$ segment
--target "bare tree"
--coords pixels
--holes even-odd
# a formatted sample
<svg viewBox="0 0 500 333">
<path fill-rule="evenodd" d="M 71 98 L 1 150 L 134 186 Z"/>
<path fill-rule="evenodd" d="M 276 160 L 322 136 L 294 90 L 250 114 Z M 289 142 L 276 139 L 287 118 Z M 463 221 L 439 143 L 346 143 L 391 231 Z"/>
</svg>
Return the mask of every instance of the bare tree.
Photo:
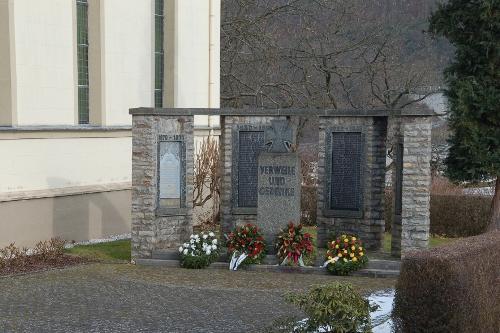
<svg viewBox="0 0 500 333">
<path fill-rule="evenodd" d="M 212 137 L 206 137 L 202 142 L 195 156 L 194 173 L 193 206 L 204 206 L 207 202 L 211 201 L 212 205 L 212 221 L 214 221 L 219 211 L 220 185 L 221 187 L 220 170 L 220 161 L 219 142 Z"/>
<path fill-rule="evenodd" d="M 236 107 L 254 106 L 268 108 L 308 107 L 313 108 L 385 108 L 389 109 L 404 108 L 423 99 L 435 91 L 429 90 L 424 94 L 416 96 L 415 91 L 421 87 L 438 86 L 440 78 L 436 75 L 439 64 L 431 60 L 432 41 L 415 28 L 415 22 L 407 22 L 397 15 L 386 15 L 387 8 L 383 6 L 386 1 L 370 3 L 360 0 L 345 1 L 339 0 L 224 0 L 221 36 L 222 86 L 222 105 Z M 412 37 L 412 45 L 408 45 L 407 37 Z"/>
</svg>

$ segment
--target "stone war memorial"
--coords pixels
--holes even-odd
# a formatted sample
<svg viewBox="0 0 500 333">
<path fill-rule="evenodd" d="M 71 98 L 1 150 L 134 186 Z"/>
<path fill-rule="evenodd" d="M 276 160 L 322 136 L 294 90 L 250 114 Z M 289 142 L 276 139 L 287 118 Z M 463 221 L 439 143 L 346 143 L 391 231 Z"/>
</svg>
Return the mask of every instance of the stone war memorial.
<svg viewBox="0 0 500 333">
<path fill-rule="evenodd" d="M 221 234 L 227 234 L 238 225 L 253 223 L 261 229 L 268 245 L 268 254 L 275 254 L 273 246 L 276 234 L 290 222 L 299 223 L 301 216 L 301 162 L 297 152 L 295 120 L 298 116 L 316 118 L 318 136 L 317 245 L 324 248 L 330 234 L 345 232 L 356 234 L 363 240 L 366 248 L 376 250 L 382 246 L 384 230 L 384 201 L 387 155 L 391 154 L 395 167 L 392 176 L 393 219 L 391 253 L 398 257 L 410 250 L 427 247 L 429 236 L 430 164 L 431 148 L 431 112 L 425 111 L 378 110 L 256 109 L 181 109 L 135 108 L 130 110 L 133 117 L 132 178 L 132 255 L 134 259 L 150 259 L 156 251 L 175 251 L 193 232 L 193 203 L 194 148 L 193 121 L 195 115 L 219 115 L 221 126 L 220 146 L 221 164 L 220 224 Z"/>
</svg>

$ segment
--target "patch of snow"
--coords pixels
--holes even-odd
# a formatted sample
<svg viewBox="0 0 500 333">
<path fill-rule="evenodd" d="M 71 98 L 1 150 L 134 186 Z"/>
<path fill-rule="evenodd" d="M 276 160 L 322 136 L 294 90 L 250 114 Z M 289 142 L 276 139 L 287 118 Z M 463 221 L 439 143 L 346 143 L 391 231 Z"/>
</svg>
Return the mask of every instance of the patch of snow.
<svg viewBox="0 0 500 333">
<path fill-rule="evenodd" d="M 103 243 L 104 243 L 132 238 L 130 233 L 126 233 L 126 234 L 113 235 L 107 238 L 97 239 L 93 239 L 79 242 L 69 243 L 65 245 L 65 248 L 73 248 L 74 246 L 81 245 L 89 245 Z"/>
<path fill-rule="evenodd" d="M 372 333 L 389 333 L 393 332 L 393 326 L 391 316 L 393 306 L 393 302 L 395 295 L 395 289 L 389 289 L 375 292 L 371 294 L 367 298 L 371 305 L 377 305 L 378 307 L 376 311 L 370 313 L 370 316 L 372 324 Z M 297 322 L 295 328 L 296 329 L 302 328 L 306 326 L 308 320 L 307 318 Z M 321 327 L 314 333 L 320 333 L 329 332 L 331 328 L 327 327 Z"/>
<path fill-rule="evenodd" d="M 419 104 L 423 104 L 430 108 L 432 110 L 439 115 L 445 115 L 448 109 L 448 103 L 447 99 L 444 95 L 443 93 L 435 93 L 426 97 L 426 98 L 419 102 Z M 424 95 L 414 95 L 415 99 L 420 98 Z"/>
<path fill-rule="evenodd" d="M 392 332 L 392 324 L 391 315 L 395 293 L 395 289 L 388 289 L 390 290 L 380 291 L 371 294 L 368 298 L 370 304 L 378 306 L 378 309 L 370 314 L 371 319 L 373 328 L 373 333 L 388 333 Z"/>
<path fill-rule="evenodd" d="M 489 196 L 493 196 L 494 194 L 494 187 L 479 187 L 477 188 L 467 188 L 463 190 L 463 193 L 469 195 Z"/>
</svg>

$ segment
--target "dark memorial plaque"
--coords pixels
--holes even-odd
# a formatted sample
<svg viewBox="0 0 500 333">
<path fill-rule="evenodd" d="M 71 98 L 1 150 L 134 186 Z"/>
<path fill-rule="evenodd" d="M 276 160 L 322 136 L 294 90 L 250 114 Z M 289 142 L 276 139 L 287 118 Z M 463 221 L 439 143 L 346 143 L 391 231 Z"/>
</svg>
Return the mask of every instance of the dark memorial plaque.
<svg viewBox="0 0 500 333">
<path fill-rule="evenodd" d="M 262 151 L 264 144 L 264 131 L 239 131 L 238 154 L 238 207 L 257 207 L 258 166 L 258 155 L 260 151 Z"/>
<path fill-rule="evenodd" d="M 362 198 L 361 177 L 363 156 L 363 141 L 362 134 L 358 132 L 333 132 L 331 139 L 331 173 L 330 196 L 330 209 L 336 211 L 360 211 L 362 208 Z"/>
</svg>

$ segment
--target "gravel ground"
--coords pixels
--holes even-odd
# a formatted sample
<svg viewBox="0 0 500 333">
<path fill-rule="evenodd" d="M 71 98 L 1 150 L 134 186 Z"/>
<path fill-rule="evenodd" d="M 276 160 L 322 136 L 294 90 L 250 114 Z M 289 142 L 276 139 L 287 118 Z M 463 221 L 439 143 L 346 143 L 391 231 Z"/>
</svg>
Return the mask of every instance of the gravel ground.
<svg viewBox="0 0 500 333">
<path fill-rule="evenodd" d="M 144 267 L 120 264 L 90 264 L 59 270 L 0 278 L 0 332 L 259 332 L 262 328 L 271 324 L 274 319 L 294 313 L 298 314 L 297 310 L 284 302 L 282 296 L 284 292 L 304 289 L 314 284 L 330 282 L 335 280 L 348 281 L 357 286 L 361 292 L 384 289 L 393 286 L 395 281 L 391 279 L 343 278 L 315 275 L 253 272 L 233 272 L 222 270 L 189 270 L 177 268 Z"/>
</svg>

